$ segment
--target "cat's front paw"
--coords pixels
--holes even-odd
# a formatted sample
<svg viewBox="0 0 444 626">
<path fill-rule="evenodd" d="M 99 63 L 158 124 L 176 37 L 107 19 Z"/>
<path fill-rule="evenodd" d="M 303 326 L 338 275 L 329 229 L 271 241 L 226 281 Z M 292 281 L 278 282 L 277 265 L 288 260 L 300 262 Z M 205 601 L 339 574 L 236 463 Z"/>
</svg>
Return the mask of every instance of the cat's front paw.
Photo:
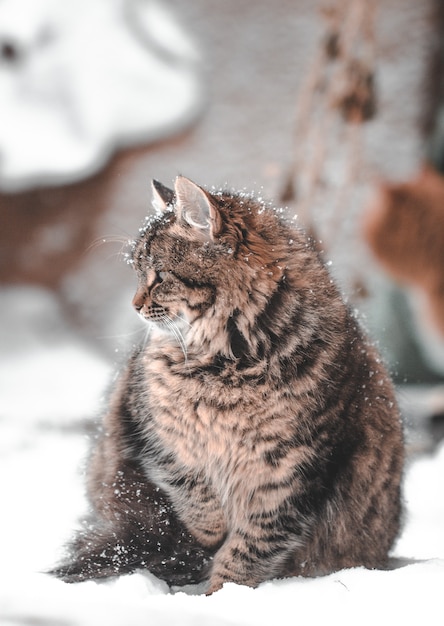
<svg viewBox="0 0 444 626">
<path fill-rule="evenodd" d="M 221 589 L 226 581 L 221 579 L 215 578 L 216 579 L 211 579 L 208 583 L 208 587 L 204 594 L 207 596 L 209 596 L 218 591 Z"/>
</svg>

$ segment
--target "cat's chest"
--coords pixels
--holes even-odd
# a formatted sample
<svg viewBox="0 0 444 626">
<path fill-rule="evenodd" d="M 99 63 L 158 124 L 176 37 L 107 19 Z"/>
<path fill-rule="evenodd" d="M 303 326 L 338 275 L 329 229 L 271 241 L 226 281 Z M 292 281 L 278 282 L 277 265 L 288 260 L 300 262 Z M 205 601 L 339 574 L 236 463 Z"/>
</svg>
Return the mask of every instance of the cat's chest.
<svg viewBox="0 0 444 626">
<path fill-rule="evenodd" d="M 223 468 L 236 463 L 241 465 L 252 461 L 257 441 L 260 436 L 257 427 L 257 406 L 260 402 L 253 390 L 247 387 L 235 388 L 215 377 L 209 385 L 208 379 L 197 377 L 185 379 L 172 374 L 164 367 L 156 367 L 151 363 L 148 369 L 148 388 L 149 418 L 146 428 L 147 436 L 156 441 L 156 447 L 168 454 L 172 454 L 181 465 L 199 470 L 207 469 L 211 466 Z"/>
<path fill-rule="evenodd" d="M 223 409 L 215 407 L 204 398 L 197 399 L 190 393 L 190 389 L 179 392 L 169 389 L 167 402 L 161 390 L 155 390 L 152 395 L 151 404 L 151 428 L 153 434 L 165 450 L 171 451 L 182 464 L 188 467 L 207 467 L 209 463 L 225 464 L 227 459 L 238 457 L 245 446 L 248 438 L 248 429 L 247 424 L 241 425 L 232 409 Z M 240 405 L 238 412 L 242 413 Z"/>
</svg>

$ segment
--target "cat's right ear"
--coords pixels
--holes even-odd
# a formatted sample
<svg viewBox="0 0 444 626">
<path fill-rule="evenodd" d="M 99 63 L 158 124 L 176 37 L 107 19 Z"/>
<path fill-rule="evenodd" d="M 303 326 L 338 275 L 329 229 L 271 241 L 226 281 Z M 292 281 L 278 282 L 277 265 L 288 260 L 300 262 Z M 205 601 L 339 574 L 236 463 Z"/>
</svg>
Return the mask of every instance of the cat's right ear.
<svg viewBox="0 0 444 626">
<path fill-rule="evenodd" d="M 221 225 L 221 219 L 218 212 L 211 202 L 209 196 L 203 189 L 187 178 L 182 176 L 177 176 L 175 183 L 176 210 L 179 220 L 185 222 L 195 230 L 202 237 L 208 240 L 213 240 L 220 231 Z"/>
<path fill-rule="evenodd" d="M 157 180 L 152 180 L 152 202 L 153 206 L 157 213 L 162 213 L 168 210 L 170 210 L 175 200 L 175 192 L 165 186 Z"/>
</svg>

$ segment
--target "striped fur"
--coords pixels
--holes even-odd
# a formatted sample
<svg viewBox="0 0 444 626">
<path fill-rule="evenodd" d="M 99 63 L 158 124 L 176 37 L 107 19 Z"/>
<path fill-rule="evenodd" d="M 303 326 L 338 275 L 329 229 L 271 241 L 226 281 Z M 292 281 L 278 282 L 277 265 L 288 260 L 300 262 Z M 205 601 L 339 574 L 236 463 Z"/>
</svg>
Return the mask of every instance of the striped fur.
<svg viewBox="0 0 444 626">
<path fill-rule="evenodd" d="M 358 565 L 383 567 L 399 528 L 403 448 L 401 427 L 391 382 L 374 348 L 368 343 L 315 250 L 303 233 L 283 220 L 281 214 L 245 196 L 221 192 L 211 194 L 180 176 L 173 191 L 154 183 L 156 217 L 149 219 L 134 246 L 132 260 L 140 281 L 133 305 L 152 327 L 150 341 L 134 352 L 114 391 L 89 471 L 89 489 L 96 518 L 94 531 L 76 543 L 73 563 L 57 572 L 68 581 L 108 574 L 105 565 L 90 566 L 97 557 L 99 539 L 127 547 L 138 527 L 138 544 L 133 550 L 133 561 L 175 585 L 207 578 L 209 594 L 228 581 L 254 586 L 275 576 L 316 575 Z M 157 518 L 164 522 L 159 554 L 152 552 Z M 123 497 L 114 486 L 123 481 L 130 496 Z M 130 567 L 117 559 L 116 572 L 130 571 Z M 89 564 L 89 575 L 79 563 L 79 556 Z"/>
</svg>

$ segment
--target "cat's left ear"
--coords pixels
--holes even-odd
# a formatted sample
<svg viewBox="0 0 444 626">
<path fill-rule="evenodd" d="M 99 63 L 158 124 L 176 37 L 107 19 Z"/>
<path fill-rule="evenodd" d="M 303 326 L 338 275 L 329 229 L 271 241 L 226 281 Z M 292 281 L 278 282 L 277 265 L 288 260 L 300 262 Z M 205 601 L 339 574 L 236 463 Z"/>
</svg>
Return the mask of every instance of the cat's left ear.
<svg viewBox="0 0 444 626">
<path fill-rule="evenodd" d="M 221 227 L 221 219 L 219 213 L 212 203 L 206 192 L 200 187 L 185 177 L 179 175 L 175 182 L 176 208 L 178 218 L 186 223 L 198 231 L 202 235 L 209 240 L 213 240 L 219 234 Z"/>
<path fill-rule="evenodd" d="M 174 191 L 168 188 L 158 181 L 156 180 L 152 180 L 152 202 L 153 206 L 158 213 L 162 213 L 170 209 L 174 203 L 175 197 Z"/>
</svg>

